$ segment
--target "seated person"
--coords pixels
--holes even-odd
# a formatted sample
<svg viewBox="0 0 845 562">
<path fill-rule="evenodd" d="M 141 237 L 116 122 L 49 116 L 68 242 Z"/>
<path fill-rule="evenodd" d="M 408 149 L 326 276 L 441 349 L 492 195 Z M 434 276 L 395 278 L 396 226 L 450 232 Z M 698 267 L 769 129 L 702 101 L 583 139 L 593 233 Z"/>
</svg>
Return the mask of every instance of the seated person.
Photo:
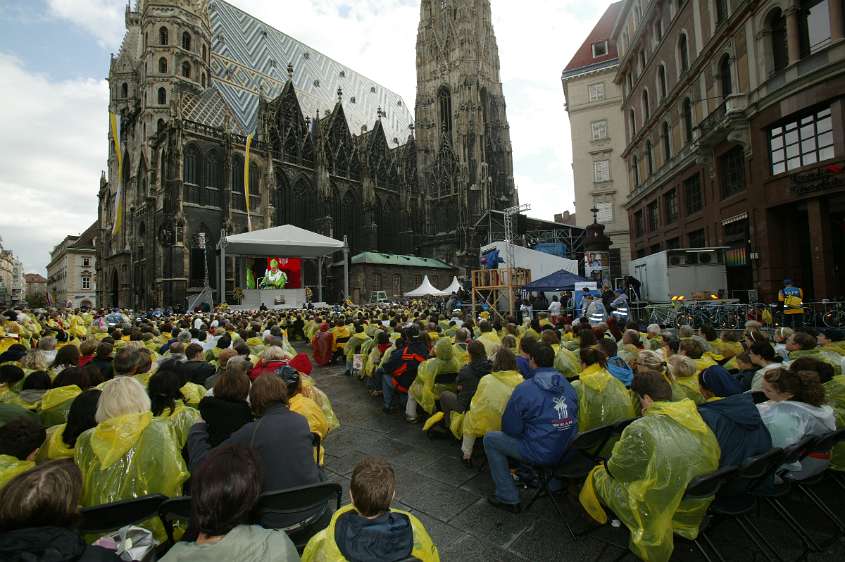
<svg viewBox="0 0 845 562">
<path fill-rule="evenodd" d="M 45 442 L 41 447 L 37 456 L 37 462 L 43 462 L 47 460 L 57 460 L 63 458 L 73 458 L 77 439 L 83 432 L 97 425 L 95 417 L 101 391 L 96 389 L 89 389 L 74 398 L 69 409 L 66 423 L 48 428 Z"/>
<path fill-rule="evenodd" d="M 719 365 L 714 365 L 703 370 L 698 375 L 700 393 L 707 403 L 712 401 L 742 393 L 743 389 L 742 383 L 737 380 L 723 367 Z"/>
<path fill-rule="evenodd" d="M 46 437 L 46 433 L 40 422 L 33 420 L 28 417 L 20 417 L 10 421 L 0 428 L 0 490 L 4 487 L 9 481 L 17 475 L 32 469 L 35 465 L 35 459 L 39 449 Z"/>
<path fill-rule="evenodd" d="M 191 524 L 199 532 L 195 542 L 178 542 L 168 552 L 161 562 L 175 562 L 201 560 L 237 560 L 243 562 L 294 562 L 300 559 L 293 543 L 284 531 L 264 528 L 249 523 L 261 491 L 261 462 L 255 450 L 241 445 L 229 445 L 214 449 L 192 474 Z"/>
<path fill-rule="evenodd" d="M 148 393 L 151 403 L 151 411 L 156 418 L 168 421 L 176 434 L 180 449 L 185 446 L 188 434 L 192 426 L 200 420 L 200 412 L 194 408 L 185 405 L 181 389 L 183 385 L 183 375 L 174 370 L 164 367 L 156 372 L 149 380 Z"/>
<path fill-rule="evenodd" d="M 495 487 L 495 494 L 486 498 L 493 506 L 512 512 L 520 511 L 519 495 L 508 466 L 508 458 L 544 466 L 554 466 L 560 462 L 577 433 L 578 401 L 576 393 L 569 382 L 553 368 L 555 353 L 549 346 L 538 344 L 532 350 L 531 366 L 535 373 L 533 377 L 517 386 L 508 401 L 502 420 L 502 432 L 488 432 L 484 437 L 484 446 Z"/>
<path fill-rule="evenodd" d="M 220 446 L 233 445 L 249 446 L 257 450 L 262 468 L 262 492 L 283 490 L 317 483 L 321 481 L 321 475 L 314 458 L 311 431 L 305 418 L 291 411 L 288 406 L 286 384 L 277 376 L 261 376 L 252 385 L 249 392 L 250 403 L 257 420 L 246 424 L 236 431 Z M 285 528 L 307 520 L 319 529 L 324 528 L 329 518 L 326 507 L 321 506 L 301 513 L 275 514 L 262 521 L 263 525 L 275 528 Z M 211 450 L 206 423 L 198 423 L 191 430 L 188 442 L 188 451 L 192 470 L 199 466 Z"/>
<path fill-rule="evenodd" d="M 668 361 L 668 370 L 671 377 L 671 383 L 674 402 L 687 398 L 691 399 L 697 404 L 702 404 L 705 400 L 701 393 L 697 375 L 698 371 L 695 361 L 684 355 L 672 355 Z M 695 341 L 689 340 L 692 344 Z"/>
<path fill-rule="evenodd" d="M 785 448 L 795 444 L 809 436 L 821 436 L 836 429 L 836 422 L 833 409 L 825 403 L 825 389 L 822 385 L 817 372 L 809 371 L 797 372 L 785 369 L 773 369 L 765 373 L 763 384 L 763 392 L 769 400 L 757 405 L 763 420 L 769 430 L 774 447 Z M 831 451 L 811 453 L 799 463 L 783 467 L 789 474 L 790 479 L 801 480 L 817 475 L 826 469 L 830 463 Z"/>
<path fill-rule="evenodd" d="M 754 375 L 751 382 L 750 389 L 751 393 L 762 392 L 763 380 L 765 373 L 773 369 L 781 368 L 781 359 L 776 353 L 774 349 L 768 341 L 756 341 L 750 347 L 748 351 L 749 358 L 757 370 Z"/>
<path fill-rule="evenodd" d="M 772 439 L 750 394 L 746 393 L 734 393 L 723 399 L 707 402 L 699 407 L 699 414 L 717 438 L 721 450 L 720 467 L 741 465 L 748 458 L 768 452 L 772 447 Z M 710 367 L 701 373 L 702 378 L 712 378 L 706 375 L 709 370 L 721 367 Z"/>
<path fill-rule="evenodd" d="M 632 418 L 635 414 L 630 395 L 623 383 L 611 375 L 606 368 L 606 358 L 602 351 L 592 348 L 581 349 L 581 371 L 578 379 L 571 383 L 578 396 L 578 424 L 579 432 L 584 432 L 605 425 Z"/>
<path fill-rule="evenodd" d="M 344 347 L 344 351 L 346 368 L 345 375 L 350 376 L 352 375 L 354 360 L 355 355 L 360 353 L 361 347 L 363 343 L 370 339 L 364 331 L 364 326 L 358 322 L 354 327 L 354 332 L 350 337 Z"/>
<path fill-rule="evenodd" d="M 462 440 L 463 463 L 468 466 L 472 465 L 472 455 L 476 439 L 484 436 L 488 431 L 501 431 L 501 420 L 507 403 L 515 387 L 524 381 L 523 377 L 517 372 L 514 353 L 509 349 L 502 347 L 495 356 L 491 373 L 481 377 L 474 395 L 471 400 L 469 408 L 465 415 L 453 410 L 450 416 L 449 428 L 455 437 Z"/>
<path fill-rule="evenodd" d="M 389 508 L 395 496 L 395 476 L 393 468 L 383 459 L 368 457 L 358 463 L 352 474 L 349 493 L 351 504 L 342 508 L 334 514 L 328 527 L 311 538 L 302 555 L 303 562 L 314 562 L 328 560 L 404 560 L 413 558 L 422 562 L 439 562 L 439 553 L 431 538 L 420 521 L 409 513 Z"/>
<path fill-rule="evenodd" d="M 419 366 L 427 358 L 428 350 L 425 340 L 421 337 L 417 326 L 412 326 L 406 329 L 401 342 L 397 341 L 396 348 L 382 365 L 381 369 L 382 373 L 383 409 L 386 413 L 391 411 L 394 395 L 398 394 L 407 396 L 408 390 L 416 377 Z"/>
<path fill-rule="evenodd" d="M 17 397 L 13 402 L 29 410 L 35 411 L 39 409 L 41 404 L 41 400 L 46 392 L 50 389 L 52 383 L 51 378 L 48 372 L 42 370 L 29 373 L 23 381 L 21 391 Z"/>
<path fill-rule="evenodd" d="M 215 373 L 215 367 L 205 360 L 203 347 L 196 343 L 191 343 L 186 348 L 185 353 L 187 360 L 180 365 L 181 370 L 189 382 L 203 385 L 207 379 Z"/>
<path fill-rule="evenodd" d="M 633 371 L 626 361 L 617 355 L 618 351 L 618 344 L 611 338 L 604 337 L 598 343 L 598 347 L 606 356 L 606 364 L 605 368 L 617 379 L 621 381 L 626 388 L 629 388 L 633 378 Z"/>
<path fill-rule="evenodd" d="M 301 353 L 294 355 L 286 351 L 281 347 L 277 345 L 272 345 L 262 351 L 259 361 L 251 370 L 249 374 L 250 379 L 254 381 L 259 377 L 263 375 L 270 375 L 275 374 L 278 369 L 288 365 L 305 374 L 311 373 L 312 367 L 311 363 L 307 356 Z"/>
<path fill-rule="evenodd" d="M 466 412 L 478 386 L 480 379 L 493 370 L 493 365 L 487 358 L 486 349 L 480 341 L 476 340 L 470 343 L 468 347 L 469 363 L 461 368 L 456 378 L 456 392 L 446 390 L 440 393 L 440 402 L 442 411 L 434 413 L 426 422 L 423 429 L 427 431 L 443 420 L 446 429 L 451 428 L 451 412 Z"/>
<path fill-rule="evenodd" d="M 493 330 L 488 320 L 482 320 L 479 324 L 480 333 L 477 338 L 485 347 L 487 357 L 492 359 L 501 344 L 501 341 L 499 337 Z"/>
<path fill-rule="evenodd" d="M 325 439 L 331 429 L 325 415 L 319 405 L 312 399 L 306 396 L 302 392 L 302 384 L 301 375 L 294 369 L 290 367 L 282 367 L 277 374 L 287 386 L 288 403 L 290 410 L 301 415 L 307 419 L 310 431 L 319 435 L 321 441 Z M 322 464 L 323 460 L 321 457 L 318 464 Z"/>
<path fill-rule="evenodd" d="M 326 322 L 320 325 L 319 330 L 313 337 L 311 343 L 314 359 L 318 366 L 327 366 L 332 362 L 332 358 L 334 351 L 334 334 L 329 331 L 329 326 Z"/>
<path fill-rule="evenodd" d="M 530 350 L 532 346 L 537 344 L 537 339 L 530 335 L 526 334 L 521 339 L 519 343 L 519 353 L 516 357 L 517 369 L 524 379 L 529 379 L 533 374 L 530 368 Z"/>
<path fill-rule="evenodd" d="M 121 558 L 114 553 L 98 546 L 88 546 L 74 526 L 80 518 L 79 507 L 82 490 L 82 478 L 79 468 L 69 459 L 46 462 L 12 479 L 0 492 L 0 559 L 7 561 L 110 561 L 119 562 Z"/>
<path fill-rule="evenodd" d="M 596 467 L 589 476 L 581 496 L 582 502 L 594 518 L 606 523 L 606 514 L 594 503 L 596 498 L 609 507 L 631 532 L 630 550 L 644 560 L 665 562 L 670 559 L 673 548 L 673 532 L 687 538 L 695 537 L 710 501 L 697 500 L 685 502 L 683 498 L 688 483 L 696 477 L 711 473 L 718 468 L 720 451 L 716 437 L 699 415 L 693 400 L 672 401 L 672 388 L 660 373 L 648 371 L 636 374 L 631 388 L 640 399 L 643 416 L 625 428 L 608 461 Z M 592 496 L 593 503 L 585 501 Z"/>
<path fill-rule="evenodd" d="M 97 426 L 81 434 L 77 440 L 74 458 L 83 475 L 83 491 L 81 506 L 93 506 L 158 493 L 170 497 L 182 495 L 182 485 L 189 476 L 173 429 L 167 421 L 154 418 L 149 397 L 140 383 L 132 377 L 118 376 L 103 385 L 95 416 Z M 158 541 L 165 539 L 164 529 L 156 516 L 142 525 L 153 531 Z"/>
<path fill-rule="evenodd" d="M 198 408 L 202 417 L 205 422 L 210 446 L 215 447 L 227 439 L 234 432 L 253 420 L 252 411 L 247 400 L 250 389 L 250 382 L 246 373 L 249 365 L 247 360 L 233 358 L 227 362 L 227 366 L 221 376 L 216 380 L 211 395 L 205 396 L 200 402 Z"/>
<path fill-rule="evenodd" d="M 754 376 L 758 369 L 758 368 L 752 361 L 750 355 L 746 350 L 733 357 L 736 368 L 732 373 L 734 377 L 739 381 L 743 388 L 743 392 L 749 391 L 753 382 Z"/>
<path fill-rule="evenodd" d="M 457 374 L 459 370 L 459 363 L 455 357 L 453 344 L 446 338 L 438 340 L 434 348 L 434 357 L 426 360 L 419 367 L 417 376 L 411 385 L 405 411 L 406 419 L 409 423 L 415 423 L 417 419 L 417 405 L 420 404 L 426 412 L 430 414 L 434 413 L 436 400 L 442 400 L 443 385 L 435 385 L 435 380 L 439 375 L 448 373 Z M 464 366 L 461 372 L 469 366 Z"/>
</svg>

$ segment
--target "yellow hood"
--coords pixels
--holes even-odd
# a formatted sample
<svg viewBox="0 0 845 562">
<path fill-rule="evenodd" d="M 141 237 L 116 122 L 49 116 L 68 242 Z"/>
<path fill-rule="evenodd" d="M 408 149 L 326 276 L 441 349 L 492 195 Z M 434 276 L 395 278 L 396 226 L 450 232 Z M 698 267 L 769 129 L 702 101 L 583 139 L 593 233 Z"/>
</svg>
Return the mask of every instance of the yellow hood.
<svg viewBox="0 0 845 562">
<path fill-rule="evenodd" d="M 711 431 L 699 414 L 695 402 L 689 399 L 685 399 L 675 402 L 664 401 L 656 402 L 644 413 L 644 416 L 661 415 L 667 416 L 690 431 L 701 434 L 709 434 Z"/>
<path fill-rule="evenodd" d="M 78 396 L 83 391 L 76 385 L 69 385 L 48 390 L 44 394 L 41 400 L 41 409 L 46 410 L 59 405 Z"/>
<path fill-rule="evenodd" d="M 128 414 L 109 419 L 97 425 L 91 437 L 91 446 L 103 469 L 112 465 L 135 445 L 143 432 L 151 422 L 153 418 L 153 413 L 149 411 L 139 414 Z"/>
</svg>

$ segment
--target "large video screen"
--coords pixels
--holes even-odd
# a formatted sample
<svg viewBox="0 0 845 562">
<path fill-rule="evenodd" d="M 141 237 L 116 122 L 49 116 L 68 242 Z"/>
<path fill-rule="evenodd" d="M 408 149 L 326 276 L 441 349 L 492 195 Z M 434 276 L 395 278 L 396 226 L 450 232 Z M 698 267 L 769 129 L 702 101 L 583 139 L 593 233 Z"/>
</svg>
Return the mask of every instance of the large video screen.
<svg viewBox="0 0 845 562">
<path fill-rule="evenodd" d="M 251 285 L 249 278 L 251 272 L 258 288 L 267 289 L 297 289 L 302 287 L 301 282 L 302 262 L 301 258 L 266 257 L 266 263 L 256 260 L 254 266 L 254 270 L 247 273 L 248 285 Z"/>
</svg>

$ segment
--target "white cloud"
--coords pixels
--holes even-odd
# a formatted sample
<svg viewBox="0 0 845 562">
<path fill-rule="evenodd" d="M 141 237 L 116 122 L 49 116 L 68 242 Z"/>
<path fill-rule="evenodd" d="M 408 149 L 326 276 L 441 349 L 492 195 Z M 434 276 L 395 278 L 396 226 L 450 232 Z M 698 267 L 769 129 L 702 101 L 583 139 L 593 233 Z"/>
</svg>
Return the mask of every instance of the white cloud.
<svg viewBox="0 0 845 562">
<path fill-rule="evenodd" d="M 119 47 L 124 33 L 124 16 L 127 0 L 47 0 L 47 5 L 51 15 L 70 21 L 92 34 L 104 48 L 115 50 Z"/>
<path fill-rule="evenodd" d="M 0 121 L 4 126 L 0 141 L 0 167 L 4 172 L 0 179 L 3 209 L 0 213 L 0 231 L 6 248 L 14 251 L 24 263 L 27 271 L 43 271 L 49 259 L 49 251 L 68 234 L 79 234 L 96 219 L 99 172 L 105 163 L 108 90 L 105 81 L 89 80 L 50 81 L 46 76 L 29 73 L 16 58 L 0 52 Z"/>
</svg>

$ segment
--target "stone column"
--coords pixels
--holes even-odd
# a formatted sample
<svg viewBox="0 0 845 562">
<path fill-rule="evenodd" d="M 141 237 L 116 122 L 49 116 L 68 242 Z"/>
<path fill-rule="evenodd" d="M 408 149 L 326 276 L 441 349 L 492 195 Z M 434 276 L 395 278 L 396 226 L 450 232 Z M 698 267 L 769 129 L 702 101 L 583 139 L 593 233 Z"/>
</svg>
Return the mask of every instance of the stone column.
<svg viewBox="0 0 845 562">
<path fill-rule="evenodd" d="M 828 4 L 829 8 L 829 12 L 831 35 L 831 40 L 834 42 L 843 39 L 845 36 L 845 31 L 843 28 L 843 4 L 842 0 L 829 0 Z"/>
<path fill-rule="evenodd" d="M 786 18 L 788 53 L 788 61 L 790 65 L 797 63 L 800 58 L 800 33 L 799 8 L 794 5 L 785 11 Z"/>
<path fill-rule="evenodd" d="M 821 196 L 807 201 L 808 223 L 809 223 L 813 281 L 813 301 L 831 297 L 835 286 L 833 276 L 833 252 L 831 226 L 829 220 L 828 208 Z"/>
</svg>

